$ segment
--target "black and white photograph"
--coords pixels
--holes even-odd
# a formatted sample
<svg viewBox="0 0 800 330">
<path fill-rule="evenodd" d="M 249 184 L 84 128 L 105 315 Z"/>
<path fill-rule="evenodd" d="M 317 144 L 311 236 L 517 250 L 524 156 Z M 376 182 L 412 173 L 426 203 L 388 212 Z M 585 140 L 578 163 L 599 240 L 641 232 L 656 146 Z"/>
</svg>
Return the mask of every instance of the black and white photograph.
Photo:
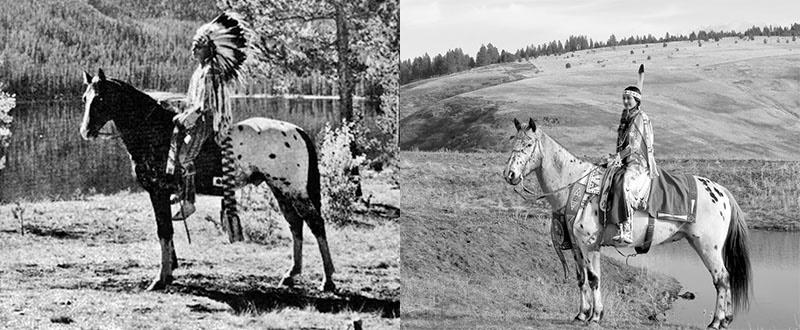
<svg viewBox="0 0 800 330">
<path fill-rule="evenodd" d="M 400 10 L 398 0 L 133 0 L 3 1 L 0 40 L 0 329 L 396 329 L 400 327 L 400 229 L 399 114 Z"/>
<path fill-rule="evenodd" d="M 796 329 L 800 327 L 800 89 L 800 3 L 791 1 L 748 2 L 744 1 L 429 1 L 407 0 L 401 1 L 400 105 L 402 326 L 417 329 Z"/>
</svg>

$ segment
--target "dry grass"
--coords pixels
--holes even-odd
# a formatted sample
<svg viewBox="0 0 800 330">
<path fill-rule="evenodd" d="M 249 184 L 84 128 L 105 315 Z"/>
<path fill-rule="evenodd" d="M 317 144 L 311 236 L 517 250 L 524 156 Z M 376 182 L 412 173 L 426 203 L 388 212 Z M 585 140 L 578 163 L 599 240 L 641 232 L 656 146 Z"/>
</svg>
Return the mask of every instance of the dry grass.
<svg viewBox="0 0 800 330">
<path fill-rule="evenodd" d="M 275 287 L 291 264 L 291 235 L 280 214 L 267 212 L 269 200 L 256 201 L 258 192 L 251 191 L 242 220 L 251 241 L 232 244 L 206 217 L 217 219 L 219 215 L 219 198 L 203 197 L 198 198 L 198 213 L 188 221 L 193 244 L 188 244 L 182 223 L 175 223 L 175 241 L 180 267 L 175 272 L 175 282 L 166 293 L 145 292 L 144 288 L 156 274 L 159 255 L 155 224 L 148 198 L 145 193 L 121 193 L 109 196 L 88 196 L 79 201 L 22 203 L 25 210 L 25 236 L 19 234 L 19 223 L 10 220 L 12 204 L 0 206 L 0 300 L 0 323 L 12 328 L 53 327 L 55 323 L 73 321 L 70 326 L 81 328 L 131 328 L 150 327 L 198 329 L 244 328 L 352 328 L 353 319 L 362 319 L 366 328 L 398 328 L 400 319 L 382 317 L 380 306 L 397 306 L 400 287 L 399 226 L 395 221 L 366 217 L 359 219 L 360 226 L 327 226 L 328 238 L 336 270 L 334 278 L 341 292 L 333 295 L 316 290 L 321 281 L 322 266 L 315 239 L 306 227 L 304 245 L 304 273 L 295 289 Z M 346 301 L 363 303 L 357 306 Z"/>
<path fill-rule="evenodd" d="M 620 92 L 624 87 L 636 83 L 636 63 L 645 63 L 647 73 L 644 90 L 644 108 L 653 121 L 656 139 L 656 156 L 670 158 L 734 159 L 798 159 L 800 147 L 796 142 L 800 138 L 799 103 L 800 73 L 797 64 L 800 59 L 797 44 L 740 42 L 735 44 L 733 39 L 724 39 L 718 44 L 699 47 L 695 44 L 680 42 L 670 43 L 669 47 L 628 46 L 575 52 L 574 57 L 552 56 L 538 58 L 529 63 L 499 64 L 415 83 L 401 89 L 401 148 L 408 150 L 508 151 L 508 137 L 513 133 L 512 118 L 535 118 L 547 132 L 577 155 L 599 156 L 613 151 L 620 111 Z M 478 122 L 467 127 L 463 125 L 479 116 Z M 565 70 L 567 60 L 573 65 Z"/>
<path fill-rule="evenodd" d="M 503 182 L 500 174 L 505 155 L 495 154 L 424 153 L 405 152 L 402 156 L 404 161 L 401 188 L 403 196 L 402 236 L 403 322 L 412 328 L 512 328 L 529 327 L 549 329 L 582 328 L 567 323 L 576 315 L 578 294 L 573 275 L 565 280 L 559 263 L 549 243 L 549 211 L 545 204 L 528 205 Z M 627 267 L 604 256 L 602 285 L 606 310 L 603 327 L 633 329 L 660 325 L 670 329 L 683 326 L 658 323 L 664 316 L 680 286 L 674 279 L 649 273 L 642 269 Z"/>
</svg>

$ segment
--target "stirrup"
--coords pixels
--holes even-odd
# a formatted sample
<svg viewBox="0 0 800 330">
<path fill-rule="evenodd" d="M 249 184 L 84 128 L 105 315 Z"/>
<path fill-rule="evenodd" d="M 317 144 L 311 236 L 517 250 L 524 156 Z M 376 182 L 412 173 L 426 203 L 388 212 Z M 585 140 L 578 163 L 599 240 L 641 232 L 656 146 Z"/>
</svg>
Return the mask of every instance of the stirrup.
<svg viewBox="0 0 800 330">
<path fill-rule="evenodd" d="M 196 212 L 196 208 L 194 211 L 189 212 L 185 212 L 184 209 L 184 203 L 189 203 L 184 201 L 180 201 L 180 204 L 179 209 L 172 217 L 172 221 L 186 221 L 187 218 Z"/>
</svg>

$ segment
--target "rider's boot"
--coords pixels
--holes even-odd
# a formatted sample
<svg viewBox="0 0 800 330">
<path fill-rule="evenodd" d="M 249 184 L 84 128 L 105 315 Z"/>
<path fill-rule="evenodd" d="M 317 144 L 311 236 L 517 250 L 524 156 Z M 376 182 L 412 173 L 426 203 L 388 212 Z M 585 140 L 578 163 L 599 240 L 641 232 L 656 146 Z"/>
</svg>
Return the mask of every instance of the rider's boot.
<svg viewBox="0 0 800 330">
<path fill-rule="evenodd" d="M 196 211 L 195 204 L 195 184 L 194 180 L 196 175 L 192 173 L 190 174 L 183 174 L 183 184 L 181 196 L 180 207 L 178 211 L 173 215 L 172 220 L 175 221 L 182 221 L 188 218 L 192 214 Z"/>
</svg>

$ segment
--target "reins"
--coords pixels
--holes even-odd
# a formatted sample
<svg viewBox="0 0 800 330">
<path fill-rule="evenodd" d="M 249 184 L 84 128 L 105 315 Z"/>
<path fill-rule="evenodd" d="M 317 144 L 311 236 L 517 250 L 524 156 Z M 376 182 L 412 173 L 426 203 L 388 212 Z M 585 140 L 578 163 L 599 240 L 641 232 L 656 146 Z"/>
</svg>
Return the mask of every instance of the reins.
<svg viewBox="0 0 800 330">
<path fill-rule="evenodd" d="M 595 169 L 591 169 L 584 174 L 584 175 L 564 186 L 555 190 L 542 194 L 536 197 L 535 200 L 540 200 L 548 196 L 551 196 L 562 191 L 570 188 L 576 183 L 590 175 Z M 524 185 L 524 176 L 520 184 L 522 189 L 528 196 L 527 196 L 523 195 L 515 186 L 514 191 L 524 198 L 529 199 L 528 197 L 537 195 L 531 190 Z"/>
</svg>

